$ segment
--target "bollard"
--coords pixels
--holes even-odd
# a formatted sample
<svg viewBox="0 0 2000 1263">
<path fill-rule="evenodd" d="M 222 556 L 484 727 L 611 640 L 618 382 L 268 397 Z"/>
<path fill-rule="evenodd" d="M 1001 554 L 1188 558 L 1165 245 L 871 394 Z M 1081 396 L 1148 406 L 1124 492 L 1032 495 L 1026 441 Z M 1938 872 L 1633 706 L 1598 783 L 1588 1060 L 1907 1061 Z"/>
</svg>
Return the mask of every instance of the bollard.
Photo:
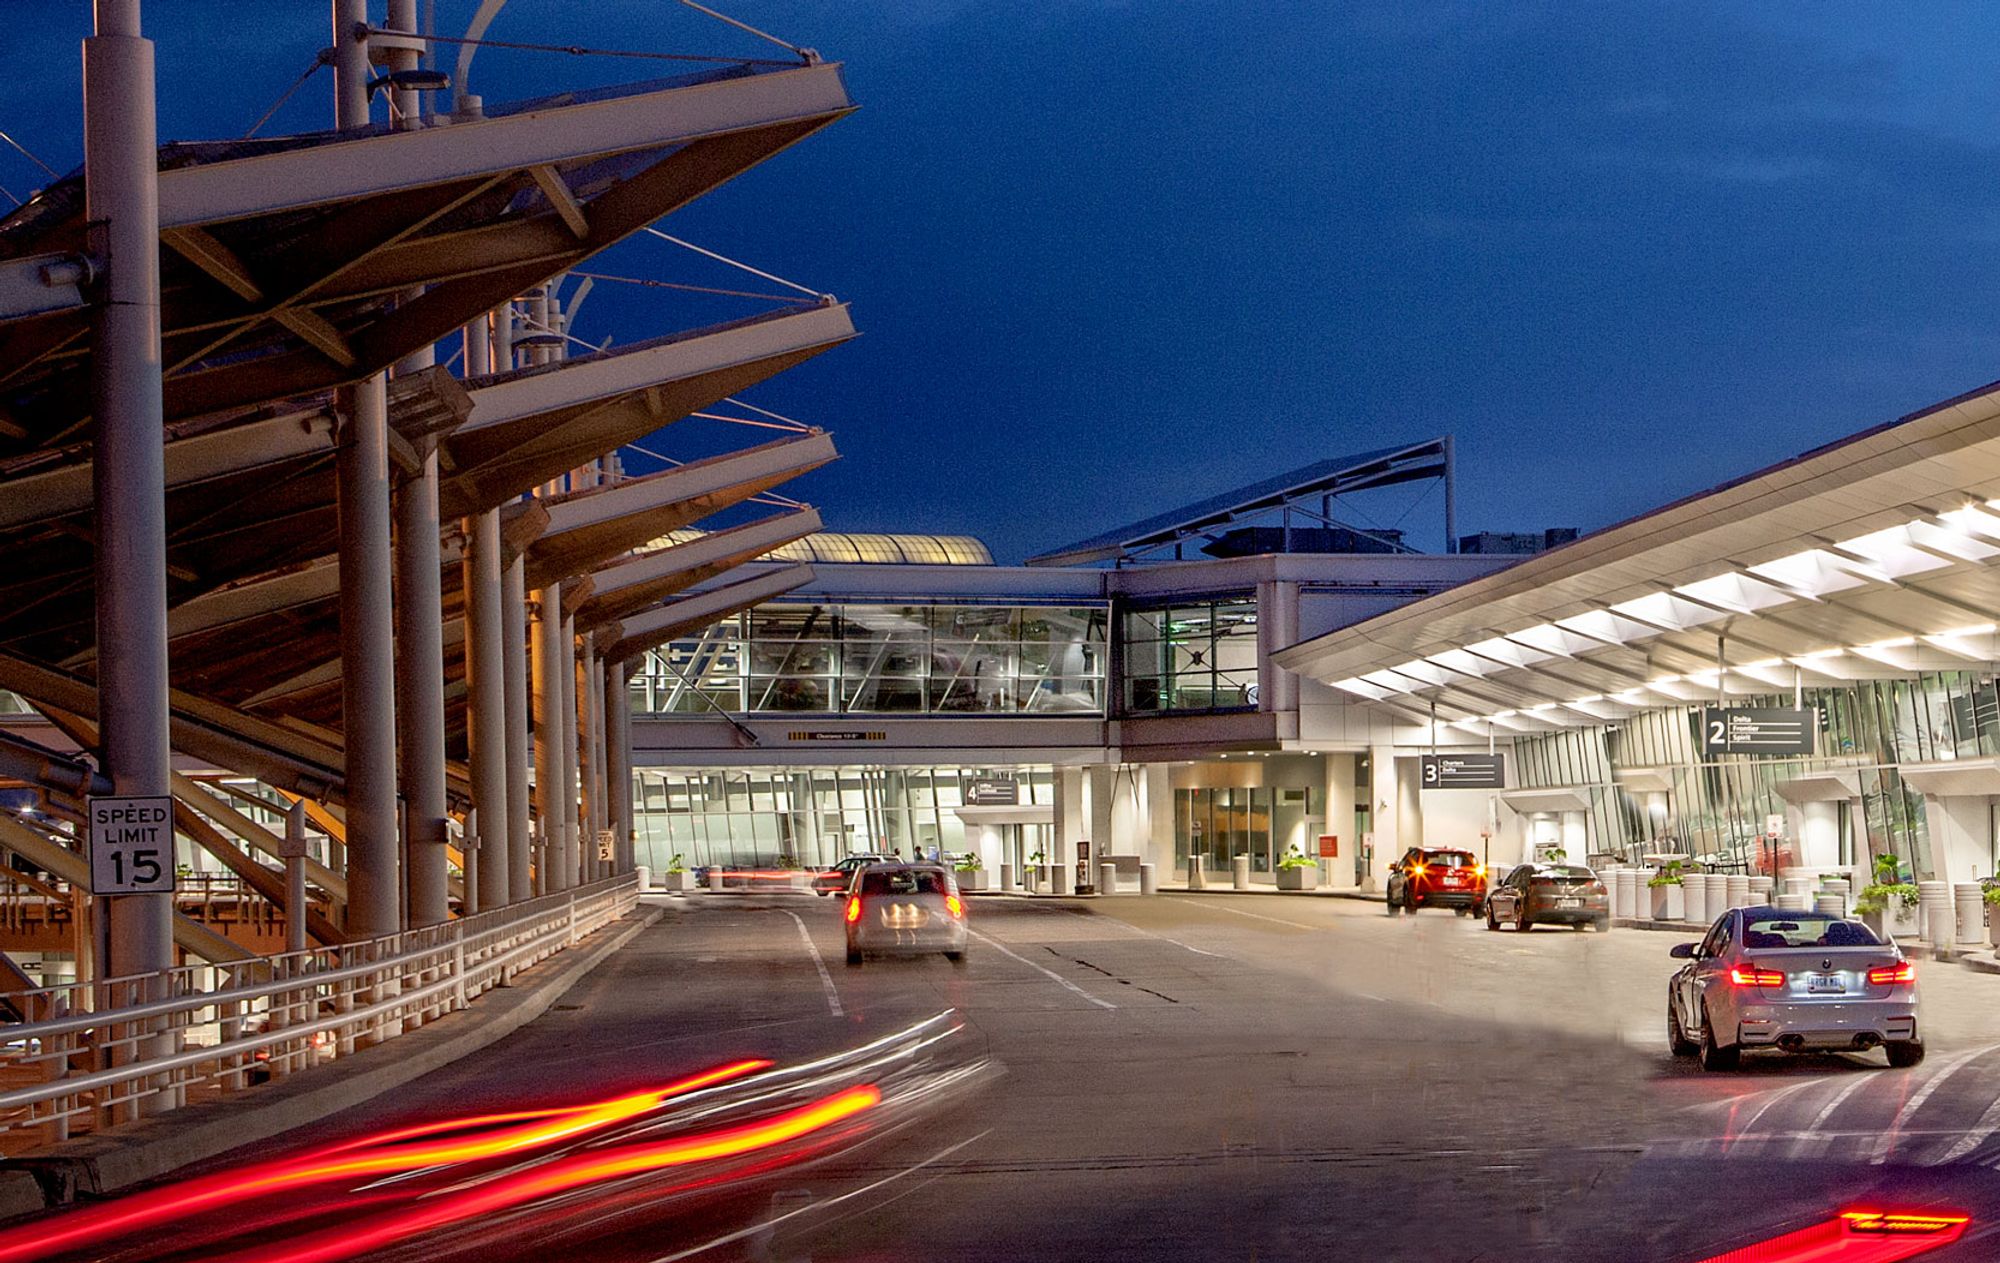
<svg viewBox="0 0 2000 1263">
<path fill-rule="evenodd" d="M 1191 854 L 1188 858 L 1188 890 L 1200 890 L 1205 889 L 1205 877 L 1202 858 L 1199 854 Z"/>
<path fill-rule="evenodd" d="M 635 867 L 635 872 L 638 890 L 643 893 L 652 891 L 652 871 L 650 866 L 641 865 Z"/>
<path fill-rule="evenodd" d="M 1707 924 L 1711 919 L 1707 909 L 1707 885 L 1704 874 L 1691 874 L 1684 877 L 1683 891 L 1684 903 L 1684 919 L 1690 923 Z"/>
<path fill-rule="evenodd" d="M 1728 910 L 1728 875 L 1719 873 L 1710 873 L 1702 876 L 1706 887 L 1706 902 L 1711 923 L 1720 918 L 1722 914 Z"/>
<path fill-rule="evenodd" d="M 1636 871 L 1622 867 L 1614 871 L 1612 891 L 1614 917 L 1628 920 L 1635 918 L 1635 905 Z"/>
<path fill-rule="evenodd" d="M 1970 948 L 1986 942 L 1984 890 L 1977 882 L 1953 884 L 1956 915 L 1956 941 Z"/>
<path fill-rule="evenodd" d="M 1099 865 L 1099 880 L 1097 893 L 1108 896 L 1117 894 L 1117 865 L 1113 862 L 1104 862 Z"/>
<path fill-rule="evenodd" d="M 1240 891 L 1250 889 L 1250 858 L 1248 854 L 1241 854 L 1232 858 L 1232 873 L 1233 889 Z"/>
<path fill-rule="evenodd" d="M 1145 895 L 1152 895 L 1157 893 L 1157 876 L 1155 863 L 1140 863 L 1140 894 Z"/>
<path fill-rule="evenodd" d="M 1014 881 L 1013 866 L 1009 863 L 1002 863 L 999 867 L 999 886 L 1002 891 L 1012 891 L 1015 887 Z"/>
<path fill-rule="evenodd" d="M 1822 915 L 1845 919 L 1846 915 L 1846 904 L 1845 897 L 1838 893 L 1822 892 L 1812 897 L 1811 910 Z"/>
<path fill-rule="evenodd" d="M 1749 888 L 1749 903 L 1753 905 L 1770 904 L 1774 882 L 1770 876 L 1752 876 L 1748 878 Z M 1811 898 L 1808 894 L 1806 904 L 1807 908 L 1811 907 Z"/>
<path fill-rule="evenodd" d="M 1747 875 L 1733 874 L 1727 876 L 1727 908 L 1734 908 L 1748 906 L 1750 902 L 1750 880 Z"/>
</svg>

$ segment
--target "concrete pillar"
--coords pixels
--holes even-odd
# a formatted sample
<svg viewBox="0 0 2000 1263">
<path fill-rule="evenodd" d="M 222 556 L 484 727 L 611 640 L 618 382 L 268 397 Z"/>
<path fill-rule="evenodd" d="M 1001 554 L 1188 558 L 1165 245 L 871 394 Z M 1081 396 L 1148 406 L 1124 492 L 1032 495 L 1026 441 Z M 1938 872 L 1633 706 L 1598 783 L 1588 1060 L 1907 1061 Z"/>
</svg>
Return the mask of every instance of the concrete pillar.
<svg viewBox="0 0 2000 1263">
<path fill-rule="evenodd" d="M 1806 867 L 1829 868 L 1839 865 L 1838 810 L 1839 804 L 1836 800 L 1803 802 L 1789 814 L 1789 823 L 1799 844 L 1796 863 Z"/>
<path fill-rule="evenodd" d="M 562 698 L 559 716 L 563 745 L 561 795 L 565 833 L 564 850 L 569 882 L 589 881 L 593 871 L 592 848 L 595 840 L 583 838 L 581 833 L 579 772 L 578 663 L 573 613 L 564 609 L 559 639 L 562 656 L 561 681 Z"/>
<path fill-rule="evenodd" d="M 614 831 L 610 801 L 608 767 L 610 718 L 605 695 L 606 674 L 603 661 L 593 647 L 586 659 L 585 682 L 588 686 L 588 720 L 583 734 L 590 742 L 588 791 L 591 805 L 591 832 L 594 844 L 601 833 Z M 599 855 L 597 873 L 600 878 L 611 875 L 616 852 L 615 839 L 610 858 Z"/>
<path fill-rule="evenodd" d="M 1054 793 L 1054 820 L 1046 859 L 1048 863 L 1063 866 L 1066 872 L 1074 861 L 1075 843 L 1084 837 L 1088 826 L 1083 793 L 1084 774 L 1081 768 L 1055 767 L 1052 771 L 1052 786 Z"/>
<path fill-rule="evenodd" d="M 602 799 L 597 787 L 599 770 L 597 732 L 602 695 L 594 688 L 595 657 L 590 638 L 585 636 L 579 646 L 575 670 L 576 675 L 578 766 L 578 816 L 583 848 L 582 878 L 586 881 L 596 880 L 602 874 L 598 848 L 598 832 L 601 827 Z"/>
<path fill-rule="evenodd" d="M 449 918 L 448 864 L 446 841 L 445 704 L 443 670 L 438 462 L 435 451 L 426 457 L 422 471 L 402 485 L 396 503 L 396 580 L 397 718 L 402 792 L 405 806 L 404 859 L 406 867 L 409 925 L 420 926 L 441 923 Z"/>
<path fill-rule="evenodd" d="M 167 597 L 154 49 L 141 33 L 139 0 L 98 0 L 94 35 L 84 41 L 85 193 L 90 246 L 100 256 L 105 276 L 94 298 L 91 403 L 95 424 L 97 662 L 102 769 L 119 795 L 164 796 L 170 792 L 168 717 Z M 106 926 L 105 976 L 158 972 L 173 966 L 170 893 L 101 897 Z M 165 839 L 165 869 L 173 871 L 172 831 Z M 155 1040 L 155 1052 L 171 1052 L 172 1035 Z"/>
<path fill-rule="evenodd" d="M 1421 785 L 1421 759 L 1415 755 L 1396 759 L 1397 813 L 1396 848 L 1399 852 L 1404 848 L 1423 845 L 1425 840 L 1424 815 Z"/>
<path fill-rule="evenodd" d="M 1175 813 L 1174 799 L 1168 763 L 1142 764 L 1145 795 L 1147 842 L 1141 862 L 1152 863 L 1161 871 L 1171 871 L 1174 867 Z"/>
<path fill-rule="evenodd" d="M 339 530 L 338 576 L 349 899 L 347 931 L 358 938 L 390 934 L 401 928 L 401 883 L 396 768 L 395 667 L 391 549 L 391 506 L 385 377 L 379 373 L 338 392 L 342 429 L 335 459 Z"/>
<path fill-rule="evenodd" d="M 1321 832 L 1336 836 L 1338 855 L 1323 862 L 1323 877 L 1331 887 L 1349 889 L 1356 885 L 1356 862 L 1360 841 L 1355 831 L 1355 754 L 1336 753 L 1323 756 L 1323 788 L 1324 820 Z"/>
<path fill-rule="evenodd" d="M 634 833 L 629 662 L 606 664 L 605 709 L 608 719 L 607 797 L 614 834 L 614 872 L 623 874 L 636 866 L 636 851 Z"/>
<path fill-rule="evenodd" d="M 1402 853 L 1399 845 L 1401 793 L 1399 789 L 1394 746 L 1378 745 L 1370 748 L 1368 802 L 1372 851 L 1365 866 L 1364 887 L 1371 883 L 1374 890 L 1383 889 L 1388 869 Z"/>
<path fill-rule="evenodd" d="M 1948 883 L 1966 883 L 1993 875 L 1992 851 L 1991 798 L 1985 795 L 1926 795 L 1924 799 L 1932 867 L 1931 879 Z"/>
<path fill-rule="evenodd" d="M 505 694 L 505 738 L 510 872 L 509 889 L 517 900 L 544 892 L 535 883 L 546 883 L 546 866 L 534 852 L 534 833 L 531 821 L 529 764 L 530 716 L 528 653 L 523 559 L 516 556 L 503 571 L 501 606 L 504 662 L 503 671 Z"/>
<path fill-rule="evenodd" d="M 1257 586 L 1258 612 L 1257 636 L 1258 643 L 1259 709 L 1268 712 L 1297 712 L 1299 705 L 1298 676 L 1275 665 L 1271 655 L 1299 641 L 1299 588 L 1296 582 L 1266 581 Z"/>
<path fill-rule="evenodd" d="M 463 567 L 468 745 L 474 801 L 479 813 L 482 853 L 480 911 L 501 907 L 520 896 L 511 886 L 514 866 L 508 829 L 505 670 L 506 641 L 503 633 L 501 541 L 498 510 L 491 510 L 466 519 L 467 542 Z"/>
<path fill-rule="evenodd" d="M 568 779 L 563 767 L 566 745 L 563 735 L 564 684 L 568 655 L 563 642 L 559 587 L 551 586 L 538 591 L 530 613 L 535 808 L 542 833 L 547 873 L 542 886 L 549 891 L 567 890 L 574 885 L 575 868 L 566 855 L 563 791 Z"/>
<path fill-rule="evenodd" d="M 1113 838 L 1113 805 L 1118 770 L 1115 766 L 1099 764 L 1083 769 L 1082 786 L 1084 801 L 1084 838 L 1090 842 L 1090 863 L 1094 863 L 1101 857 L 1111 853 Z"/>
</svg>

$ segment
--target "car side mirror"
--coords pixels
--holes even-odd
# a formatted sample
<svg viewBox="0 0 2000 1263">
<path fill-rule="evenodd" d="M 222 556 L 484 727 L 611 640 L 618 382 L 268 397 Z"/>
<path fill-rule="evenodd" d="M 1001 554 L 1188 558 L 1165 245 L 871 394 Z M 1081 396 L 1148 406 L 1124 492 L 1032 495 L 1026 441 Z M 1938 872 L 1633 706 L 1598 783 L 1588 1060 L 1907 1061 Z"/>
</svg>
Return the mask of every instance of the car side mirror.
<svg viewBox="0 0 2000 1263">
<path fill-rule="evenodd" d="M 1698 945 L 1694 943 L 1679 943 L 1670 948 L 1670 957 L 1677 959 L 1693 959 L 1697 957 L 1698 951 Z"/>
</svg>

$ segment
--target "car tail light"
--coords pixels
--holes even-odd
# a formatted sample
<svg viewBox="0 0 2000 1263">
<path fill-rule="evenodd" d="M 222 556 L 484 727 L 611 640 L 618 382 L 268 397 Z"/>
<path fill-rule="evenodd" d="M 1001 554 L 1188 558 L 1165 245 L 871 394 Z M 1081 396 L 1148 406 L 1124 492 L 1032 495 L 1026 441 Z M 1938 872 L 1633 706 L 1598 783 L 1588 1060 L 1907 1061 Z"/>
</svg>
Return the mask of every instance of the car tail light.
<svg viewBox="0 0 2000 1263">
<path fill-rule="evenodd" d="M 1868 970 L 1867 979 L 1870 984 L 1879 985 L 1889 985 L 1914 982 L 1915 978 L 1913 962 L 1906 961 L 1895 964 L 1875 967 Z"/>
<path fill-rule="evenodd" d="M 1426 865 L 1420 862 L 1412 864 L 1411 876 L 1415 878 L 1422 878 L 1426 872 Z"/>
<path fill-rule="evenodd" d="M 1734 985 L 1750 987 L 1773 987 L 1784 986 L 1786 976 L 1780 971 L 1762 968 L 1752 964 L 1741 965 L 1730 969 L 1730 980 Z"/>
<path fill-rule="evenodd" d="M 1600 880 L 1592 881 L 1587 892 L 1594 896 L 1604 896 L 1608 895 L 1608 890 L 1604 883 Z"/>
<path fill-rule="evenodd" d="M 845 918 L 848 923 L 857 922 L 862 916 L 862 904 L 858 896 L 849 899 L 845 913 Z"/>
<path fill-rule="evenodd" d="M 1474 876 L 1479 880 L 1483 882 L 1486 876 L 1486 869 L 1484 865 L 1479 865 L 1474 868 Z"/>
<path fill-rule="evenodd" d="M 962 918 L 964 914 L 963 904 L 958 894 L 947 895 L 945 901 L 947 910 L 953 918 Z"/>
</svg>

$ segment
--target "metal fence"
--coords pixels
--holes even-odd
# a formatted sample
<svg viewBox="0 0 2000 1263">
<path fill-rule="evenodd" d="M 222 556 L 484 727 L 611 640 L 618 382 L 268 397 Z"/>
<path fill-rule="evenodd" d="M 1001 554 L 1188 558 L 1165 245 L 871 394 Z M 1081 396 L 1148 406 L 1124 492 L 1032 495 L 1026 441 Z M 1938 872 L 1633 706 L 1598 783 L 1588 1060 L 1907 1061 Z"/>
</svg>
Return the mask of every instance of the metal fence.
<svg viewBox="0 0 2000 1263">
<path fill-rule="evenodd" d="M 478 995 L 626 915 L 639 901 L 636 875 L 628 875 L 445 923 L 354 943 L 225 964 L 188 966 L 150 975 L 68 984 L 0 996 L 27 1020 L 0 1029 L 0 1154 L 12 1154 L 217 1097 L 379 1044 L 465 1007 Z"/>
</svg>

